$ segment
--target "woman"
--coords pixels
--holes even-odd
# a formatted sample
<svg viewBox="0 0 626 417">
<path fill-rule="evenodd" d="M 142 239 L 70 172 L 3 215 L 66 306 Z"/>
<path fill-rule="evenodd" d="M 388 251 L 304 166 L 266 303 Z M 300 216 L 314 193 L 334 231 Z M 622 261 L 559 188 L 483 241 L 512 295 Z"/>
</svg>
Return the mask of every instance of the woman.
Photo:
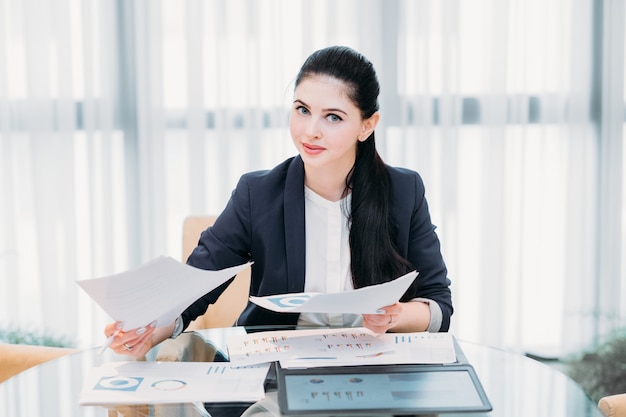
<svg viewBox="0 0 626 417">
<path fill-rule="evenodd" d="M 214 270 L 253 261 L 250 293 L 257 296 L 301 292 L 336 292 L 389 281 L 415 269 L 420 274 L 398 303 L 385 307 L 382 314 L 346 315 L 274 313 L 249 302 L 237 321 L 239 325 L 276 324 L 364 326 L 375 332 L 447 331 L 453 310 L 446 267 L 441 255 L 439 241 L 431 222 L 422 181 L 417 172 L 385 165 L 376 150 L 374 132 L 380 118 L 378 107 L 379 84 L 372 64 L 363 56 L 348 47 L 329 47 L 313 53 L 304 63 L 296 79 L 289 131 L 299 154 L 271 170 L 248 173 L 242 176 L 227 205 L 212 227 L 203 232 L 187 263 L 199 268 Z M 195 318 L 205 312 L 229 284 L 228 282 L 196 301 L 172 325 L 162 328 L 146 327 L 137 331 L 119 332 L 110 345 L 114 351 L 138 357 L 168 337 L 175 337 Z M 115 334 L 117 322 L 105 327 L 105 335 Z"/>
</svg>

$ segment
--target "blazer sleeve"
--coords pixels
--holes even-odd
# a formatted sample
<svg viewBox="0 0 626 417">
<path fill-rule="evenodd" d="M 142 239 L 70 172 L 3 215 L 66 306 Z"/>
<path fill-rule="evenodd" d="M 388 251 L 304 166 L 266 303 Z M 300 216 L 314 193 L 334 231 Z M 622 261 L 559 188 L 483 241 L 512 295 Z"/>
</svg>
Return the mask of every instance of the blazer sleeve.
<svg viewBox="0 0 626 417">
<path fill-rule="evenodd" d="M 187 260 L 188 265 L 207 270 L 217 270 L 245 263 L 250 260 L 250 216 L 248 192 L 248 186 L 245 175 L 241 177 L 226 206 L 213 225 L 201 233 L 198 244 Z M 234 277 L 198 299 L 181 314 L 183 321 L 184 329 L 188 326 L 190 322 L 206 312 L 209 305 L 215 302 L 232 281 Z"/>
<path fill-rule="evenodd" d="M 447 269 L 441 251 L 439 239 L 435 231 L 436 227 L 432 224 L 427 201 L 425 195 L 425 186 L 419 174 L 413 171 L 407 171 L 411 174 L 400 182 L 401 186 L 396 189 L 396 195 L 402 195 L 395 200 L 399 201 L 399 248 L 406 248 L 405 256 L 413 265 L 419 274 L 418 277 L 403 297 L 403 301 L 415 298 L 425 298 L 437 302 L 442 312 L 442 321 L 440 331 L 448 331 L 453 310 L 450 287 L 451 283 L 447 275 Z"/>
</svg>

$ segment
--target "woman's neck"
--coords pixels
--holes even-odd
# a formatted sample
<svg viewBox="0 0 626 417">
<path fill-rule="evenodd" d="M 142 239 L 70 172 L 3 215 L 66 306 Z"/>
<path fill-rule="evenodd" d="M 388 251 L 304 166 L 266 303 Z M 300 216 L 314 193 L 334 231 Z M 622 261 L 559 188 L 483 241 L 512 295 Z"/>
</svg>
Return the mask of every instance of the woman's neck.
<svg viewBox="0 0 626 417">
<path fill-rule="evenodd" d="M 344 193 L 346 186 L 346 180 L 347 172 L 343 176 L 329 170 L 315 169 L 309 167 L 305 169 L 305 185 L 314 192 L 327 200 L 335 202 L 340 200 L 344 197 Z"/>
</svg>

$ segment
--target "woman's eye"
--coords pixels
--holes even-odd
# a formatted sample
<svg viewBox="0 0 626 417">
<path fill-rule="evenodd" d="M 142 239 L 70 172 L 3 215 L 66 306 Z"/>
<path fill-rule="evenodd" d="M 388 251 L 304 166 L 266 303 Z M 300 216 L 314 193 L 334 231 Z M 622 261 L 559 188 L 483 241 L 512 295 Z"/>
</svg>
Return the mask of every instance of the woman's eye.
<svg viewBox="0 0 626 417">
<path fill-rule="evenodd" d="M 330 114 L 326 116 L 327 120 L 328 120 L 333 123 L 336 123 L 342 120 L 338 115 L 334 114 Z"/>
<path fill-rule="evenodd" d="M 300 114 L 304 115 L 308 115 L 309 113 L 308 109 L 306 107 L 302 106 L 298 106 L 297 108 L 296 106 L 296 111 Z"/>
</svg>

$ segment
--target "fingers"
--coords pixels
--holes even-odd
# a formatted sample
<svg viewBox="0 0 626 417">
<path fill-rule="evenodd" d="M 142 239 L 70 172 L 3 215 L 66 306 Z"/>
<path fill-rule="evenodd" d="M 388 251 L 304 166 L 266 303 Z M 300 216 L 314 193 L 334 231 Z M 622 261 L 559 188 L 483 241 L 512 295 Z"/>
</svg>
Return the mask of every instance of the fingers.
<svg viewBox="0 0 626 417">
<path fill-rule="evenodd" d="M 121 330 L 123 327 L 123 323 L 118 321 L 116 321 L 105 326 L 104 333 L 106 337 L 110 337 L 110 336 L 114 335 L 115 332 Z"/>
<path fill-rule="evenodd" d="M 390 329 L 395 326 L 392 318 L 388 315 L 363 315 L 363 326 L 367 328 L 373 332 L 377 334 L 385 333 Z"/>
<path fill-rule="evenodd" d="M 150 337 L 142 338 L 142 339 L 125 342 L 120 346 L 119 346 L 114 349 L 117 353 L 130 356 L 135 358 L 139 358 L 145 355 L 153 347 Z"/>
<path fill-rule="evenodd" d="M 105 329 L 105 334 L 113 334 L 115 335 L 109 347 L 115 352 L 119 354 L 127 355 L 138 358 L 144 355 L 153 347 L 151 337 L 156 328 L 156 322 L 152 322 L 147 326 L 142 327 L 125 332 L 117 328 L 115 323 L 111 325 L 107 325 Z M 116 330 L 120 331 L 116 334 L 115 334 Z"/>
<path fill-rule="evenodd" d="M 363 314 L 363 325 L 375 333 L 383 333 L 396 326 L 402 312 L 402 305 L 398 302 L 392 305 L 384 307 L 380 309 L 381 313 L 379 314 Z"/>
</svg>

